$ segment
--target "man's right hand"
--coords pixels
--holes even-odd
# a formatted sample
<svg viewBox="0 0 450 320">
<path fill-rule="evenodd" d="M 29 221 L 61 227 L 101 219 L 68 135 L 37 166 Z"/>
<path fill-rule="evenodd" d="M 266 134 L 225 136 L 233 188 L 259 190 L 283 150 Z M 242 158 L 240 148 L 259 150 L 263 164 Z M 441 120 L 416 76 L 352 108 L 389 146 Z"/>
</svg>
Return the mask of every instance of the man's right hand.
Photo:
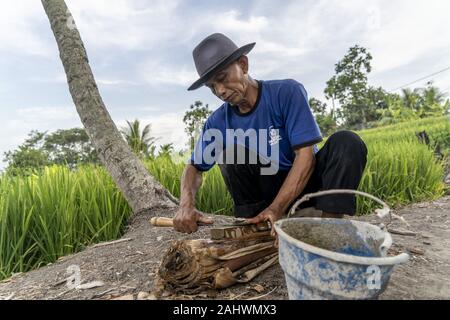
<svg viewBox="0 0 450 320">
<path fill-rule="evenodd" d="M 198 231 L 198 223 L 207 224 L 213 224 L 213 219 L 206 217 L 199 211 L 193 207 L 186 207 L 180 206 L 180 207 L 173 220 L 174 228 L 176 231 L 186 233 L 192 233 Z"/>
</svg>

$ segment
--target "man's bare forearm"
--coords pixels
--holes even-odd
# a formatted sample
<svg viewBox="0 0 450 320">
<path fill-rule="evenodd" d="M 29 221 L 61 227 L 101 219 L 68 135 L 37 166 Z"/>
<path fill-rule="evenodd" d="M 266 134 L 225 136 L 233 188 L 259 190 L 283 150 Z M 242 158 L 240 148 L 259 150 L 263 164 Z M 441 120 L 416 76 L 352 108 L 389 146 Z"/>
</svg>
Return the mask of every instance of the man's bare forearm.
<svg viewBox="0 0 450 320">
<path fill-rule="evenodd" d="M 174 217 L 173 222 L 175 230 L 186 233 L 192 233 L 198 230 L 198 223 L 209 224 L 213 223 L 213 219 L 205 216 L 195 208 L 195 196 L 202 183 L 202 172 L 198 170 L 192 165 L 188 164 L 185 168 L 181 180 L 181 186 L 180 205 L 179 209 Z"/>
<path fill-rule="evenodd" d="M 292 166 L 285 180 L 276 197 L 270 206 L 270 208 L 280 213 L 284 213 L 292 202 L 298 197 L 305 187 L 314 169 L 315 159 L 312 147 L 307 147 L 295 151 L 296 157 Z"/>
<path fill-rule="evenodd" d="M 189 207 L 193 208 L 195 205 L 195 198 L 196 194 L 202 183 L 202 172 L 200 171 L 192 165 L 188 164 L 185 168 L 181 179 L 181 183 L 180 206 L 183 207 Z"/>
</svg>

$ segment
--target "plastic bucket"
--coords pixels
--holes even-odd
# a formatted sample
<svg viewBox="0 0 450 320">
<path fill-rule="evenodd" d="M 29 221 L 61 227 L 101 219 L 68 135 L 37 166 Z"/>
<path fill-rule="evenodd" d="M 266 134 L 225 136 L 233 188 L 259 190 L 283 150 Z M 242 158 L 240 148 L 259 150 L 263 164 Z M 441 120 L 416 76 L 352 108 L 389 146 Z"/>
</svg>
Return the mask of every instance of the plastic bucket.
<svg viewBox="0 0 450 320">
<path fill-rule="evenodd" d="M 409 257 L 406 253 L 391 257 L 387 257 L 387 251 L 393 242 L 389 233 L 383 228 L 364 222 L 340 219 L 302 218 L 288 218 L 276 222 L 274 226 L 279 238 L 279 262 L 285 274 L 289 297 L 291 299 L 376 299 L 386 288 L 394 266 L 407 261 Z"/>
</svg>

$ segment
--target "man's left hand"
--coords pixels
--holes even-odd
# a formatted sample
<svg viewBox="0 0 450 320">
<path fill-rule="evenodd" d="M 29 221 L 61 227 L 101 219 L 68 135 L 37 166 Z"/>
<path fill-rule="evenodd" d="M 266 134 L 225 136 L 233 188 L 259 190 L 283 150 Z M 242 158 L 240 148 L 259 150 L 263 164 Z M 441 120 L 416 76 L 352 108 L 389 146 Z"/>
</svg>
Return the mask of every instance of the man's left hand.
<svg viewBox="0 0 450 320">
<path fill-rule="evenodd" d="M 266 208 L 266 209 L 256 216 L 252 218 L 246 219 L 246 222 L 251 224 L 255 224 L 266 221 L 270 221 L 272 227 L 272 231 L 271 232 L 272 236 L 276 236 L 275 230 L 273 226 L 276 221 L 282 218 L 282 212 L 281 212 L 270 207 Z"/>
</svg>

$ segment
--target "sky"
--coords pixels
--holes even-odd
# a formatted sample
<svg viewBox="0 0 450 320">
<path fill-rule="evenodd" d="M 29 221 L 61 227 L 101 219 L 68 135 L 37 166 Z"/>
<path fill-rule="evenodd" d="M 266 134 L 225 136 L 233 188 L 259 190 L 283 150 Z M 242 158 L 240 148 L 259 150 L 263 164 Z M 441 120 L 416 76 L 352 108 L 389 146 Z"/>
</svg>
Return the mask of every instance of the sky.
<svg viewBox="0 0 450 320">
<path fill-rule="evenodd" d="M 158 144 L 173 143 L 176 149 L 185 147 L 187 140 L 182 119 L 184 113 L 194 101 L 200 100 L 214 110 L 222 104 L 206 87 L 187 92 L 187 87 L 198 78 L 192 59 L 192 49 L 205 37 L 216 32 L 225 33 L 239 46 L 256 41 L 256 46 L 249 54 L 250 74 L 253 78 L 263 80 L 292 78 L 304 84 L 309 96 L 325 100 L 323 92 L 327 80 L 333 76 L 335 63 L 343 57 L 349 48 L 357 44 L 368 48 L 373 57 L 369 84 L 391 90 L 446 68 L 450 67 L 450 0 L 282 0 L 217 1 L 209 0 L 66 0 L 80 33 L 89 57 L 89 61 L 104 101 L 116 125 L 120 128 L 129 120 L 139 119 L 143 125 L 150 123 Z M 0 146 L 0 159 L 5 151 L 13 149 L 23 142 L 30 130 L 51 131 L 82 126 L 69 92 L 55 40 L 40 0 L 21 0 L 17 1 L 2 1 L 0 8 Z M 434 76 L 418 82 L 410 87 L 425 86 L 427 81 L 433 80 L 435 85 L 450 93 L 450 69 Z M 6 164 L 0 160 L 0 169 Z"/>
</svg>

